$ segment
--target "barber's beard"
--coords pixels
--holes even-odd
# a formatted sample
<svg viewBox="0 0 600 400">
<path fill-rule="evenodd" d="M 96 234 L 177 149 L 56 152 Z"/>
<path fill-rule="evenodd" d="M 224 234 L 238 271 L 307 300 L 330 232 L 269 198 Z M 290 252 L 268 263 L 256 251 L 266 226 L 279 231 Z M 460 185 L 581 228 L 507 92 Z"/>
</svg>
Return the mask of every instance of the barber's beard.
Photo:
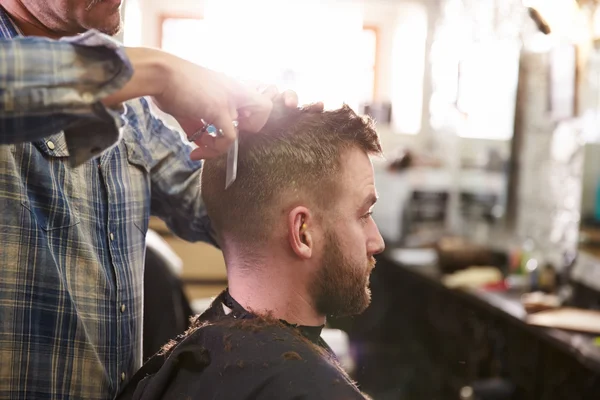
<svg viewBox="0 0 600 400">
<path fill-rule="evenodd" d="M 369 306 L 371 299 L 371 293 L 368 287 L 370 274 L 375 265 L 375 259 L 351 260 L 343 254 L 337 238 L 334 234 L 327 234 L 322 264 L 313 281 L 310 290 L 317 312 L 323 315 L 340 317 L 360 314 Z"/>
<path fill-rule="evenodd" d="M 88 26 L 86 26 L 87 29 L 92 28 L 96 29 L 105 34 L 112 36 L 117 34 L 120 32 L 122 25 L 121 17 L 120 13 L 114 16 L 118 18 L 113 18 L 113 15 L 107 17 L 102 19 L 93 19 L 88 22 Z M 105 0 L 87 0 L 87 5 L 85 9 L 88 13 L 92 11 L 95 6 L 103 2 Z"/>
</svg>

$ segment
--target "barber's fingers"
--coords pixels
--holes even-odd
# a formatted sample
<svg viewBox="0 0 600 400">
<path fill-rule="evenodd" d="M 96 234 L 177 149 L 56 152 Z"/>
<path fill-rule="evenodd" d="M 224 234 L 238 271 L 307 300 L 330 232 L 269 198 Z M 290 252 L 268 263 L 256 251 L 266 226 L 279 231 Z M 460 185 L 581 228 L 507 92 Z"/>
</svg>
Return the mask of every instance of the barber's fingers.
<svg viewBox="0 0 600 400">
<path fill-rule="evenodd" d="M 235 105 L 231 103 L 229 105 L 229 112 L 230 116 L 232 119 L 232 121 L 238 121 L 239 116 L 238 111 Z"/>
<path fill-rule="evenodd" d="M 214 136 L 206 132 L 201 133 L 198 138 L 193 139 L 198 148 L 191 152 L 190 158 L 194 160 L 212 158 L 224 153 L 228 150 L 231 145 L 236 139 L 238 134 L 237 125 L 238 114 L 234 107 L 229 106 L 229 109 L 223 108 L 216 110 L 212 117 L 205 122 L 212 124 L 217 130 L 217 134 Z"/>
<path fill-rule="evenodd" d="M 262 95 L 265 96 L 274 102 L 278 102 L 282 103 L 285 107 L 290 108 L 297 108 L 298 104 L 298 97 L 296 92 L 292 90 L 287 90 L 280 92 L 276 85 L 271 85 L 262 90 Z"/>
<path fill-rule="evenodd" d="M 223 153 L 227 151 L 232 143 L 236 140 L 238 134 L 236 125 L 233 124 L 237 117 L 237 111 L 234 116 L 229 112 L 225 112 L 218 114 L 212 123 L 219 130 L 219 134 L 216 138 L 206 137 L 206 140 L 214 139 L 210 148 L 218 152 Z"/>
<path fill-rule="evenodd" d="M 268 98 L 273 101 L 280 94 L 278 88 L 274 85 L 269 85 L 271 86 L 267 86 L 264 90 L 260 91 L 259 91 L 262 95 L 267 97 Z"/>
<path fill-rule="evenodd" d="M 283 104 L 287 108 L 297 108 L 299 104 L 298 96 L 296 92 L 292 90 L 287 90 L 278 94 L 273 98 L 273 102 Z M 324 109 L 324 102 L 317 102 L 306 105 L 301 106 L 311 112 L 322 112 Z"/>
<path fill-rule="evenodd" d="M 208 147 L 199 147 L 193 150 L 190 155 L 190 159 L 195 160 L 201 160 L 210 159 L 218 156 L 222 154 L 222 153 Z"/>
<path fill-rule="evenodd" d="M 324 103 L 322 102 L 318 102 L 307 105 L 302 106 L 310 112 L 313 112 L 318 113 L 323 112 L 324 108 Z"/>
<path fill-rule="evenodd" d="M 193 160 L 209 159 L 216 157 L 226 152 L 235 140 L 237 137 L 238 132 L 233 120 L 230 120 L 225 117 L 218 126 L 216 120 L 214 124 L 217 129 L 222 129 L 223 135 L 215 137 L 205 132 L 195 143 L 198 147 L 191 152 L 190 157 Z M 227 127 L 230 129 L 225 129 L 222 127 Z"/>
<path fill-rule="evenodd" d="M 268 86 L 263 93 L 263 94 L 275 103 L 283 105 L 286 108 L 297 108 L 298 104 L 298 98 L 297 93 L 292 90 L 286 90 L 280 93 L 276 86 Z"/>
<path fill-rule="evenodd" d="M 298 106 L 298 98 L 297 93 L 291 90 L 285 90 L 281 95 L 284 105 L 288 108 L 297 108 Z"/>
<path fill-rule="evenodd" d="M 252 97 L 252 101 L 248 101 L 238 109 L 239 117 L 238 119 L 240 131 L 251 133 L 259 132 L 265 125 L 273 109 L 273 102 L 266 96 L 257 93 Z"/>
</svg>

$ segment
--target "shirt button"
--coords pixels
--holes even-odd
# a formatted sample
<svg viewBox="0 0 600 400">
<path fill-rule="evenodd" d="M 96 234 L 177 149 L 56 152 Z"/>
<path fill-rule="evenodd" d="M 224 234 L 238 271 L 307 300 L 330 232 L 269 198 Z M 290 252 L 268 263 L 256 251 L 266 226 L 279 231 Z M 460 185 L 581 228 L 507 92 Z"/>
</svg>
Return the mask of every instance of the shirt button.
<svg viewBox="0 0 600 400">
<path fill-rule="evenodd" d="M 47 145 L 48 149 L 53 150 L 55 149 L 55 144 L 51 141 L 47 141 Z"/>
<path fill-rule="evenodd" d="M 126 376 L 124 372 L 122 372 L 121 377 L 121 381 L 125 381 Z"/>
<path fill-rule="evenodd" d="M 113 241 L 114 239 L 114 234 L 111 232 L 109 235 L 110 240 Z"/>
<path fill-rule="evenodd" d="M 121 313 L 124 313 L 126 309 L 126 308 L 125 304 L 122 304 L 120 308 Z"/>
<path fill-rule="evenodd" d="M 94 100 L 94 96 L 90 93 L 89 92 L 85 92 L 84 94 L 83 92 L 82 98 L 85 103 L 92 103 Z"/>
</svg>

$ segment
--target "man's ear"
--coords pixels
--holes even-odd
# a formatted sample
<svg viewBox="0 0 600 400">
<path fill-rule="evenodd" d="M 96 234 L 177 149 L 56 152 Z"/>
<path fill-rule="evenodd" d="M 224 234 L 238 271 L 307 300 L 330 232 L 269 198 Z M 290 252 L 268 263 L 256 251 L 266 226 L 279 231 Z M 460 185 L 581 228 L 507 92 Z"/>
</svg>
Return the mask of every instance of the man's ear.
<svg viewBox="0 0 600 400">
<path fill-rule="evenodd" d="M 302 206 L 298 206 L 291 210 L 288 215 L 288 238 L 292 251 L 299 257 L 303 259 L 308 259 L 313 256 L 314 248 L 315 223 L 315 219 L 309 209 Z"/>
</svg>

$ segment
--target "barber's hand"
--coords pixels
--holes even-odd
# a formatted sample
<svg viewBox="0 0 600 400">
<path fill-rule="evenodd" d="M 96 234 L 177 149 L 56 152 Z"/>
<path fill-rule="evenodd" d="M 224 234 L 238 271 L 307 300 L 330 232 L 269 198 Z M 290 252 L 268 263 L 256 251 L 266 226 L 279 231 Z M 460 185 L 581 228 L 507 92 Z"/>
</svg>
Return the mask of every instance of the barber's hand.
<svg viewBox="0 0 600 400">
<path fill-rule="evenodd" d="M 155 103 L 162 110 L 175 118 L 189 137 L 204 127 L 202 120 L 223 131 L 223 137 L 212 137 L 206 133 L 194 142 L 200 147 L 192 153 L 192 159 L 201 159 L 214 157 L 227 151 L 237 136 L 233 121 L 239 121 L 239 129 L 249 132 L 257 132 L 265 125 L 271 112 L 273 104 L 269 98 L 254 91 L 226 76 L 173 56 L 168 56 L 170 67 L 166 82 L 163 89 L 159 95 L 154 96 Z"/>
<path fill-rule="evenodd" d="M 126 48 L 126 53 L 133 67 L 134 72 L 132 78 L 119 90 L 103 98 L 102 102 L 108 107 L 115 107 L 126 101 L 145 96 L 151 96 L 159 108 L 175 118 L 189 137 L 204 127 L 202 120 L 222 130 L 224 136 L 216 138 L 203 134 L 195 143 L 200 147 L 191 154 L 194 159 L 210 158 L 226 152 L 237 136 L 233 121 L 238 121 L 240 129 L 246 132 L 258 132 L 266 123 L 274 106 L 297 107 L 298 100 L 295 93 L 288 91 L 280 94 L 273 86 L 262 94 L 230 78 L 159 50 L 146 48 Z"/>
<path fill-rule="evenodd" d="M 274 107 L 286 107 L 295 108 L 299 105 L 297 95 L 291 91 L 278 92 L 276 88 L 271 86 L 261 93 L 226 76 L 163 52 L 163 65 L 167 65 L 164 86 L 158 95 L 153 96 L 156 106 L 176 119 L 189 138 L 204 127 L 203 120 L 221 130 L 224 134 L 218 138 L 203 133 L 194 143 L 199 147 L 191 153 L 191 158 L 196 160 L 211 158 L 226 152 L 237 137 L 237 130 L 234 125 L 234 121 L 238 121 L 238 129 L 248 133 L 257 132 L 264 127 Z M 323 103 L 317 103 L 310 108 L 318 112 L 323 110 Z"/>
<path fill-rule="evenodd" d="M 280 93 L 276 86 L 268 86 L 265 90 L 261 91 L 252 90 L 251 98 L 255 103 L 249 102 L 236 110 L 232 110 L 232 114 L 237 113 L 237 119 L 239 123 L 239 128 L 247 132 L 258 132 L 266 123 L 273 109 L 281 107 L 290 108 L 298 108 L 298 96 L 294 91 L 288 90 Z M 200 146 L 192 152 L 191 158 L 196 160 L 212 158 L 222 153 L 220 150 L 213 148 L 216 139 L 204 134 L 196 144 Z M 304 106 L 313 112 L 323 112 L 324 104 L 320 102 Z M 244 93 L 249 89 L 236 82 L 232 82 L 234 86 L 238 88 L 238 93 Z M 230 81 L 227 77 L 225 81 Z"/>
<path fill-rule="evenodd" d="M 298 96 L 294 91 L 288 90 L 280 93 L 276 86 L 272 85 L 263 90 L 262 94 L 269 98 L 273 103 L 274 107 L 298 108 Z M 313 104 L 302 106 L 313 112 L 322 112 L 324 108 L 324 104 L 322 102 L 318 102 Z"/>
</svg>

